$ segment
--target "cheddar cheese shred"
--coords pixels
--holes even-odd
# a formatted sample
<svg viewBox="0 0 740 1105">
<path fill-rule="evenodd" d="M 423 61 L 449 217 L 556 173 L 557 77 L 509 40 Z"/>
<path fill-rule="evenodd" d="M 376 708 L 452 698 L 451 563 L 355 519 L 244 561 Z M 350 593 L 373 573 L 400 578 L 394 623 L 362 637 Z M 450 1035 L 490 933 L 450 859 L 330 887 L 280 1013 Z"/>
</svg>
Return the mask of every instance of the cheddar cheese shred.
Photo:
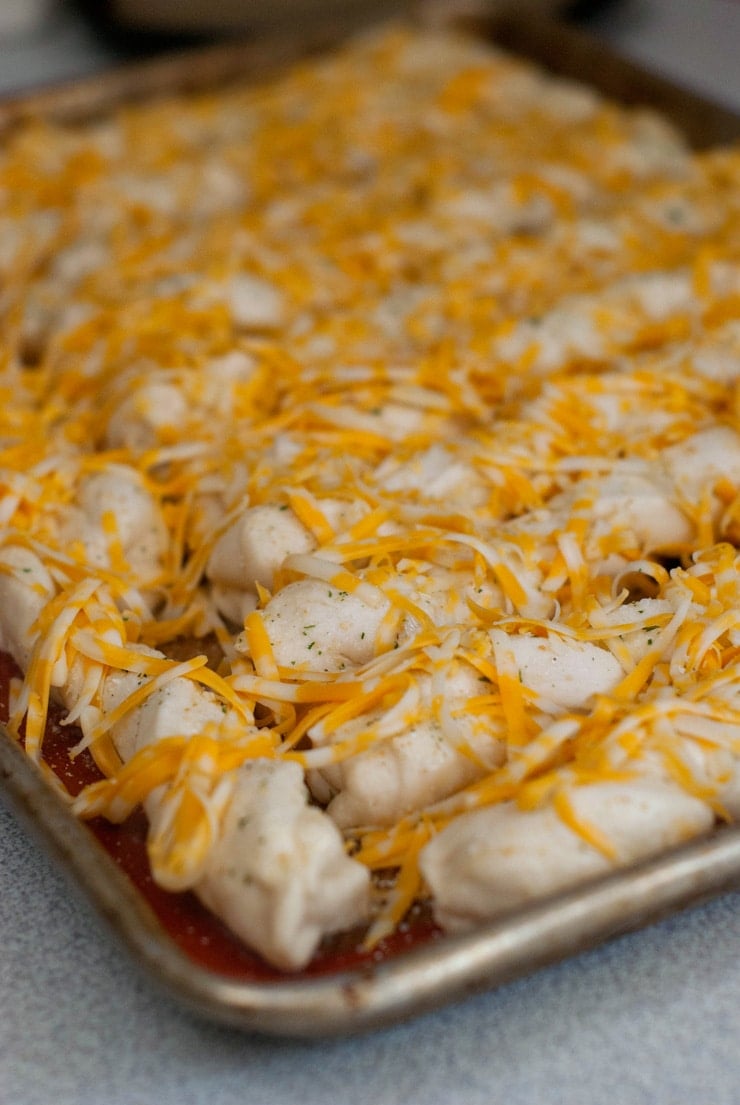
<svg viewBox="0 0 740 1105">
<path fill-rule="evenodd" d="M 79 817 L 122 821 L 143 805 L 153 878 L 172 892 L 191 889 L 251 947 L 280 969 L 302 969 L 329 934 L 355 929 L 368 948 L 393 931 L 414 904 L 428 901 L 441 928 L 453 931 L 686 840 L 740 813 L 740 149 L 693 154 L 666 122 L 539 71 L 479 40 L 392 25 L 265 81 L 123 107 L 80 125 L 29 118 L 6 134 L 0 157 L 0 645 L 21 667 L 8 726 L 47 774 L 44 743 L 49 708 L 63 708 L 73 757 L 92 754 L 101 777 L 68 801 Z"/>
</svg>

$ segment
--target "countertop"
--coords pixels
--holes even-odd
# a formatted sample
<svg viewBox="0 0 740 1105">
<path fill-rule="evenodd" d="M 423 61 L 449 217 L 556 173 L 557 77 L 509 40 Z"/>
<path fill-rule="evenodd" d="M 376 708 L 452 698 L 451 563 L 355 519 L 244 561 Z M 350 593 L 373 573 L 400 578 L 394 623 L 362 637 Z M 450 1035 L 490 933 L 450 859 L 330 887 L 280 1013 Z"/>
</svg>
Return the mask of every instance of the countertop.
<svg viewBox="0 0 740 1105">
<path fill-rule="evenodd" d="M 728 895 L 510 985 L 399 1026 L 355 1038 L 310 1043 L 260 1038 L 210 1024 L 177 1006 L 141 974 L 7 810 L 0 805 L 0 1105 L 213 1105 L 351 1102 L 355 1105 L 492 1105 L 594 1105 L 607 1100 L 613 1105 L 738 1105 L 740 1091 L 740 894 Z M 631 55 L 740 109 L 740 4 L 734 0 L 637 0 L 609 6 L 587 20 L 592 30 Z M 0 39 L 0 90 L 92 71 L 124 56 L 131 47 L 102 38 L 72 9 L 60 8 L 32 37 Z"/>
</svg>

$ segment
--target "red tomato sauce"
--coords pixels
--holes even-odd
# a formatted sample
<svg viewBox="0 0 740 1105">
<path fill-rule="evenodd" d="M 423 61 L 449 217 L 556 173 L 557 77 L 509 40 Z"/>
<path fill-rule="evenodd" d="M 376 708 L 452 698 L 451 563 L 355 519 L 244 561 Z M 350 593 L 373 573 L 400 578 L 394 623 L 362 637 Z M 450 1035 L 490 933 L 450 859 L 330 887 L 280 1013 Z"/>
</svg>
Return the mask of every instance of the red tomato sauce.
<svg viewBox="0 0 740 1105">
<path fill-rule="evenodd" d="M 171 893 L 156 885 L 151 875 L 146 849 L 146 819 L 143 812 L 137 812 L 121 825 L 114 825 L 99 817 L 86 825 L 119 868 L 123 870 L 150 906 L 165 931 L 190 960 L 207 969 L 240 981 L 261 982 L 286 978 L 285 974 L 267 964 L 240 941 L 190 893 Z M 439 933 L 426 910 L 415 907 L 396 932 L 369 952 L 361 947 L 362 933 L 354 932 L 330 938 L 320 947 L 310 965 L 301 974 L 302 978 L 372 966 L 437 937 Z M 90 755 L 84 752 L 72 759 L 69 750 L 81 739 L 78 727 L 60 725 L 60 712 L 52 707 L 43 745 L 43 756 L 72 795 L 101 776 Z M 10 680 L 20 674 L 10 657 L 0 651 L 0 721 L 7 722 Z"/>
</svg>

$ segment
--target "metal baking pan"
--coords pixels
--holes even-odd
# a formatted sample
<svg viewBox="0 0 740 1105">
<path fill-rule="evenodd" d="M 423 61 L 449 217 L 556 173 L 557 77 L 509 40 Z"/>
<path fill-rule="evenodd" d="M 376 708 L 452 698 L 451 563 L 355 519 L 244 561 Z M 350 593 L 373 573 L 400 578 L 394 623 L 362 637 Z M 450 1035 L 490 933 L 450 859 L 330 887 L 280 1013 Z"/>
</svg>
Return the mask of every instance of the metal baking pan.
<svg viewBox="0 0 740 1105">
<path fill-rule="evenodd" d="M 164 928 L 148 902 L 86 825 L 76 820 L 13 739 L 0 726 L 0 790 L 17 815 L 76 884 L 147 975 L 182 1002 L 210 1018 L 252 1031 L 300 1037 L 328 1036 L 362 1031 L 403 1019 L 496 986 L 708 898 L 740 886 L 740 828 L 722 827 L 707 837 L 655 859 L 530 906 L 462 937 L 441 937 L 377 963 L 323 973 L 244 982 L 195 963 Z M 335 44 L 336 35 L 321 29 L 312 38 L 263 40 L 211 48 L 186 57 L 174 57 L 124 68 L 103 76 L 9 100 L 0 106 L 0 130 L 32 115 L 84 122 L 124 101 L 214 84 L 247 75 L 257 80 L 311 51 Z M 714 145 L 740 137 L 740 117 L 610 54 L 599 45 L 566 26 L 538 20 L 530 13 L 522 20 L 501 14 L 465 17 L 476 32 L 565 75 L 584 80 L 618 100 L 654 106 L 678 123 L 696 146 Z"/>
<path fill-rule="evenodd" d="M 71 876 L 147 976 L 190 1007 L 212 1019 L 257 1032 L 300 1037 L 315 1037 L 354 1033 L 402 1020 L 512 980 L 625 932 L 637 929 L 690 905 L 740 886 L 740 828 L 722 828 L 711 836 L 649 862 L 593 882 L 567 894 L 541 902 L 465 936 L 444 938 L 373 967 L 316 977 L 252 983 L 238 982 L 195 965 L 167 934 L 139 892 L 84 825 L 75 819 L 14 741 L 6 736 L 0 740 L 0 781 L 14 811 L 57 863 Z"/>
</svg>

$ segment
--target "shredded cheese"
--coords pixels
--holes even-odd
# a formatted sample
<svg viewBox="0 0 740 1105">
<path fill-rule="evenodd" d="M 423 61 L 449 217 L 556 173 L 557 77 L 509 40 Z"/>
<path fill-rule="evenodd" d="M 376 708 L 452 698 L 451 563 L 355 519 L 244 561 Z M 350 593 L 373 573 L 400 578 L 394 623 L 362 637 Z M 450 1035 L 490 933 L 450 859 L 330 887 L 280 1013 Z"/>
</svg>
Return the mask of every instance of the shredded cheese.
<svg viewBox="0 0 740 1105">
<path fill-rule="evenodd" d="M 472 811 L 510 804 L 515 818 L 551 808 L 576 841 L 616 864 L 623 853 L 604 829 L 577 814 L 577 788 L 658 776 L 726 818 L 740 816 L 740 749 L 730 736 L 740 711 L 738 523 L 740 444 L 736 394 L 740 362 L 740 149 L 693 155 L 666 124 L 571 87 L 479 41 L 392 26 L 262 84 L 126 107 L 80 127 L 30 119 L 6 137 L 0 156 L 0 270 L 4 291 L 0 420 L 0 642 L 26 669 L 9 727 L 41 765 L 49 703 L 56 696 L 83 733 L 71 754 L 89 747 L 105 778 L 74 799 L 77 814 L 120 821 L 143 803 L 152 821 L 149 848 L 154 878 L 173 891 L 201 885 L 241 772 L 253 760 L 300 765 L 316 806 L 339 825 L 351 860 L 396 881 L 373 895 L 364 942 L 372 948 L 428 893 L 419 862 L 430 841 Z M 145 708 L 165 711 L 168 691 L 202 707 L 204 720 L 166 717 L 149 744 L 127 745 Z M 185 660 L 177 651 L 184 637 L 197 642 Z"/>
</svg>

